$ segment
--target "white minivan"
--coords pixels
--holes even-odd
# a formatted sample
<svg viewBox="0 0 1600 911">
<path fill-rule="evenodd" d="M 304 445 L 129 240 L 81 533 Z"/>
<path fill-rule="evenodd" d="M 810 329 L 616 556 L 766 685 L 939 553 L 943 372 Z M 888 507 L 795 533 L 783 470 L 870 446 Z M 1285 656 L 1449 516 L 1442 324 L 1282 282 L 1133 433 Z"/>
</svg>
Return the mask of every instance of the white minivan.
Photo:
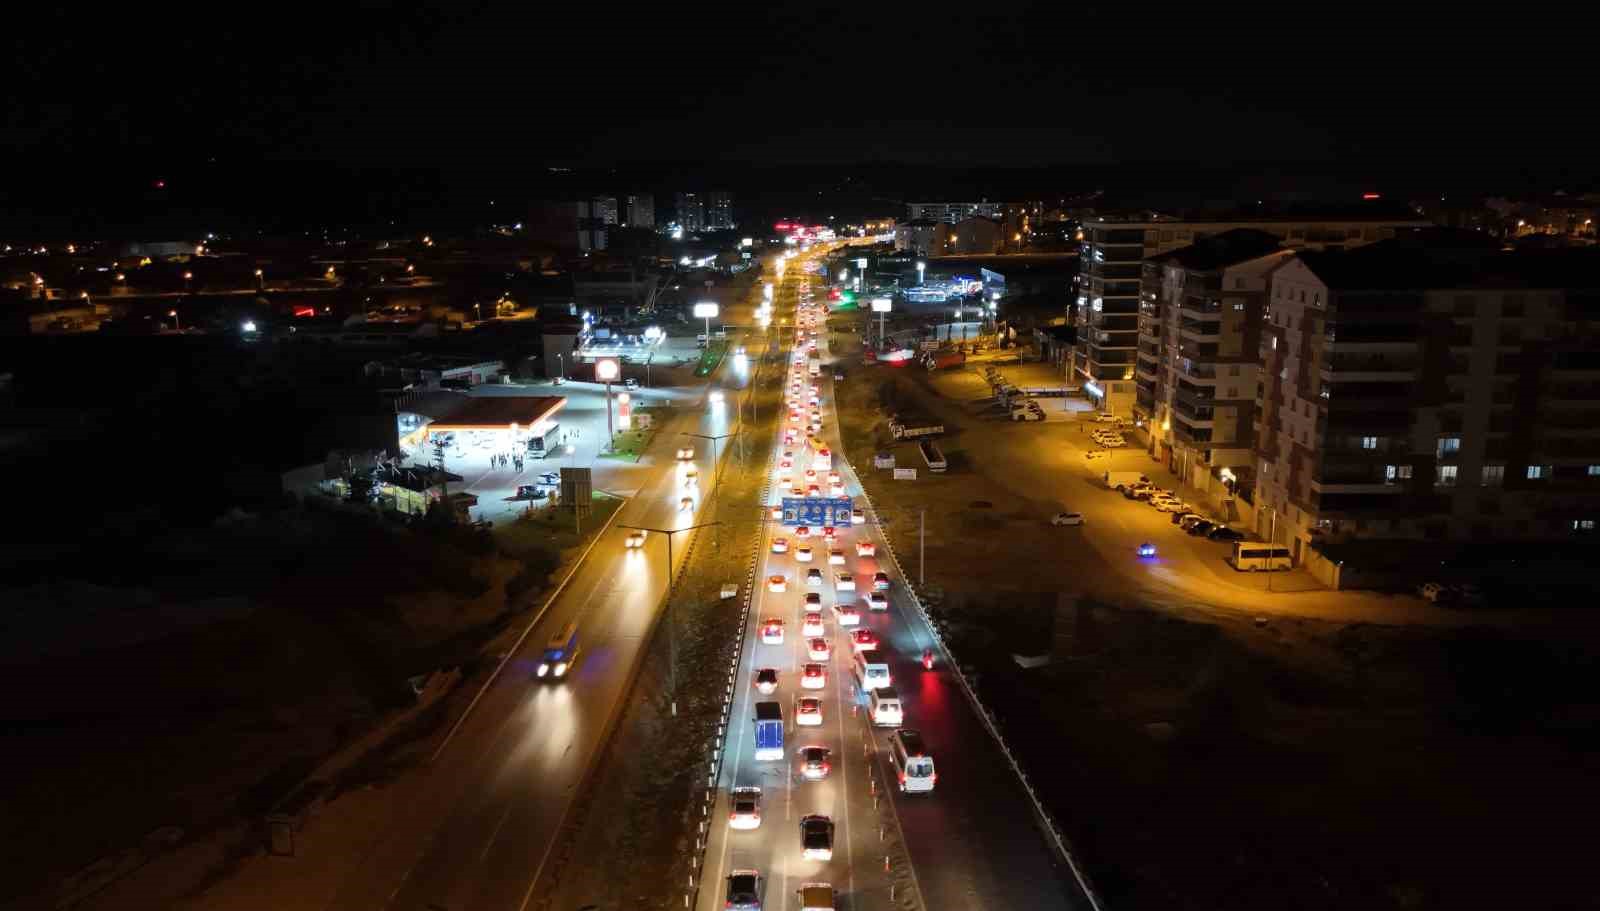
<svg viewBox="0 0 1600 911">
<path fill-rule="evenodd" d="M 856 677 L 862 689 L 871 690 L 891 686 L 891 680 L 888 666 L 874 648 L 855 653 L 853 666 Z"/>
<path fill-rule="evenodd" d="M 869 702 L 871 719 L 874 726 L 899 728 L 903 719 L 903 711 L 901 701 L 897 691 L 890 685 L 869 691 Z"/>
<path fill-rule="evenodd" d="M 890 735 L 890 757 L 897 775 L 899 789 L 904 793 L 928 793 L 934 789 L 937 778 L 934 762 L 923 741 L 919 731 L 907 728 L 901 728 Z"/>
</svg>

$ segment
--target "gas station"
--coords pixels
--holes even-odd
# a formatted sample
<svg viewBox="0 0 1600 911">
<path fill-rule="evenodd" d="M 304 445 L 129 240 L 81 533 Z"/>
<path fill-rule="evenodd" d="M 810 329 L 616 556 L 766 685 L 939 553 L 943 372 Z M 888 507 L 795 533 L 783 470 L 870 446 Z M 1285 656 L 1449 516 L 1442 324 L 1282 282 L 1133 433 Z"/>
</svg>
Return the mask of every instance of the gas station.
<svg viewBox="0 0 1600 911">
<path fill-rule="evenodd" d="M 554 445 L 560 427 L 555 415 L 568 403 L 565 396 L 488 396 L 468 398 L 462 406 L 446 416 L 433 420 L 411 435 L 417 442 L 416 450 L 424 460 L 431 451 L 431 438 L 443 433 L 453 433 L 456 437 L 457 452 L 479 447 L 497 453 L 541 453 Z"/>
</svg>

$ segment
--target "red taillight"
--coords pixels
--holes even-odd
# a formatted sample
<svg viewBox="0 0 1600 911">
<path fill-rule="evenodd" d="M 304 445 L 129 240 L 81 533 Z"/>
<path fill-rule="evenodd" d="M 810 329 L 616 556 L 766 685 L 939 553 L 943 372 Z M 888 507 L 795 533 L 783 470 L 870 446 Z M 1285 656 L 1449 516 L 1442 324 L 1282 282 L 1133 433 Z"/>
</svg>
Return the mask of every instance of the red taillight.
<svg viewBox="0 0 1600 911">
<path fill-rule="evenodd" d="M 906 774 L 902 771 L 898 775 L 900 784 L 904 785 L 906 778 Z"/>
<path fill-rule="evenodd" d="M 730 821 L 737 820 L 737 813 L 733 812 L 730 812 L 729 817 Z"/>
<path fill-rule="evenodd" d="M 930 783 L 936 783 L 938 777 L 936 772 L 929 774 Z"/>
</svg>

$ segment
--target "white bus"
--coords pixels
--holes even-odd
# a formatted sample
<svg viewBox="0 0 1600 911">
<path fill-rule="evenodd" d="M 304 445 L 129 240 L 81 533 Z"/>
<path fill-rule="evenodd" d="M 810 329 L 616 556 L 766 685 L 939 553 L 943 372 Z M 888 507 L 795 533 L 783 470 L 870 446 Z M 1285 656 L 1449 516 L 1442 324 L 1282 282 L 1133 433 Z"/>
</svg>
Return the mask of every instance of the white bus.
<svg viewBox="0 0 1600 911">
<path fill-rule="evenodd" d="M 1233 551 L 1228 560 L 1237 571 L 1274 571 L 1291 569 L 1292 559 L 1288 548 L 1260 542 L 1235 542 Z"/>
</svg>

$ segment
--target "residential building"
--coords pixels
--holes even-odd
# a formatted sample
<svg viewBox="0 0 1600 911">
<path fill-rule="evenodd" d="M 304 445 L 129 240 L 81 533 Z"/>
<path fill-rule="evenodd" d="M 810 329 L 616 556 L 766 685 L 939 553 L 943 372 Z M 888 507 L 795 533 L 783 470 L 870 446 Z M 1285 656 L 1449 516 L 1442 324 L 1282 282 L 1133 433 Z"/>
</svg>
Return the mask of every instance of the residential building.
<svg viewBox="0 0 1600 911">
<path fill-rule="evenodd" d="M 707 230 L 732 230 L 737 226 L 733 216 L 733 208 L 732 193 L 723 191 L 709 193 L 705 216 Z"/>
<path fill-rule="evenodd" d="M 705 201 L 699 194 L 691 193 L 677 193 L 676 198 L 676 209 L 678 225 L 686 232 L 694 233 L 704 230 L 706 226 L 706 216 Z"/>
<path fill-rule="evenodd" d="M 1256 528 L 1271 540 L 1288 544 L 1298 559 L 1310 543 L 1356 537 L 1403 538 L 1554 537 L 1600 528 L 1600 252 L 1584 249 L 1506 252 L 1477 234 L 1445 240 L 1402 238 L 1351 251 L 1303 253 L 1272 272 L 1260 350 L 1263 369 L 1257 430 Z"/>
<path fill-rule="evenodd" d="M 1185 483 L 1212 496 L 1217 509 L 1236 519 L 1234 493 L 1252 488 L 1256 458 L 1253 423 L 1259 359 L 1259 335 L 1271 274 L 1292 255 L 1273 234 L 1250 229 L 1233 229 L 1144 261 L 1144 289 L 1155 289 L 1140 303 L 1135 413 L 1147 429 L 1152 457 L 1165 464 Z"/>
<path fill-rule="evenodd" d="M 915 222 L 923 219 L 950 224 L 954 224 L 964 219 L 977 215 L 998 219 L 1002 216 L 1005 204 L 997 202 L 982 201 L 978 202 L 945 202 L 907 203 L 907 221 Z"/>
<path fill-rule="evenodd" d="M 607 223 L 604 219 L 604 211 L 598 204 L 599 200 L 583 200 L 573 204 L 576 220 L 577 246 L 578 252 L 585 253 L 605 250 L 607 246 Z"/>
<path fill-rule="evenodd" d="M 894 246 L 896 251 L 908 251 L 918 256 L 928 257 L 935 248 L 935 234 L 937 229 L 942 227 L 941 223 L 928 219 L 916 219 L 896 225 Z"/>
<path fill-rule="evenodd" d="M 647 194 L 627 195 L 625 217 L 627 226 L 633 228 L 655 229 L 655 212 L 653 196 Z"/>
<path fill-rule="evenodd" d="M 595 197 L 591 202 L 592 217 L 597 219 L 604 225 L 609 226 L 618 225 L 618 200 L 614 197 Z"/>
<path fill-rule="evenodd" d="M 1427 226 L 1406 210 L 1368 208 L 1342 213 L 1327 212 L 1186 220 L 1150 213 L 1131 216 L 1104 215 L 1088 219 L 1083 225 L 1078 293 L 1073 321 L 1080 329 L 1072 366 L 1088 393 L 1105 409 L 1121 415 L 1132 415 L 1136 399 L 1135 373 L 1137 358 L 1143 260 L 1232 229 L 1247 228 L 1272 233 L 1291 249 L 1341 248 L 1394 236 L 1395 230 Z M 1156 289 L 1149 288 L 1146 296 L 1154 296 Z"/>
<path fill-rule="evenodd" d="M 991 254 L 999 252 L 1002 247 L 1002 226 L 997 219 L 985 216 L 971 216 L 951 225 L 941 224 L 936 225 L 933 249 L 935 255 L 956 255 Z"/>
</svg>

